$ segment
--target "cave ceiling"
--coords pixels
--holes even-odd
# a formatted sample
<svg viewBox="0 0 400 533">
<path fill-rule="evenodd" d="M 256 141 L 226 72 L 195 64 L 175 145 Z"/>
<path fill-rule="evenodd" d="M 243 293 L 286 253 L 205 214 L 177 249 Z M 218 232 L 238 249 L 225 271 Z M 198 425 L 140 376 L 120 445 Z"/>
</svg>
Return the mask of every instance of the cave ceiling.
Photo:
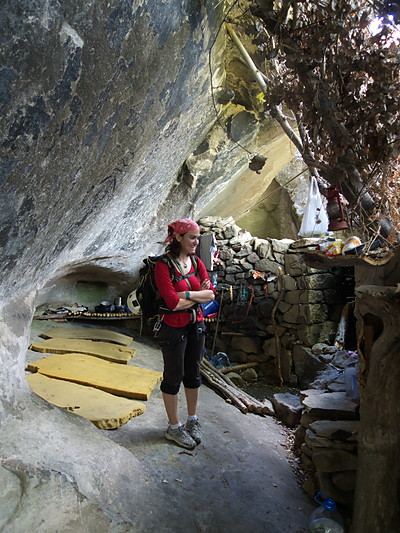
<svg viewBox="0 0 400 533">
<path fill-rule="evenodd" d="M 259 200 L 279 173 L 294 157 L 294 149 L 271 118 L 262 116 L 257 107 L 257 87 L 220 25 L 225 12 L 223 2 L 159 2 L 148 0 L 139 2 L 70 0 L 61 6 L 56 0 L 43 4 L 5 0 L 0 7 L 3 26 L 0 48 L 3 66 L 1 70 L 2 110 L 0 191 L 2 201 L 0 233 L 2 300 L 51 287 L 53 281 L 74 273 L 112 271 L 128 282 L 146 254 L 159 251 L 167 223 L 180 216 L 222 215 L 239 218 Z M 256 153 L 266 157 L 266 163 L 259 173 L 248 170 L 249 161 Z M 221 89 L 231 91 L 234 97 L 220 104 L 217 99 Z"/>
</svg>

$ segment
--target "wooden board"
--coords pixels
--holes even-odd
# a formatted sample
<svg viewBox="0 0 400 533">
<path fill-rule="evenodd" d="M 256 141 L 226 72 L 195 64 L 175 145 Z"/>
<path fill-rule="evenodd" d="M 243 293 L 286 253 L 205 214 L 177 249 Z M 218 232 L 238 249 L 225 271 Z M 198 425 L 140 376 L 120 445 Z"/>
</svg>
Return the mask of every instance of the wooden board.
<svg viewBox="0 0 400 533">
<path fill-rule="evenodd" d="M 59 338 L 55 339 L 50 339 L 40 342 L 31 344 L 29 348 L 34 351 L 42 353 L 64 354 L 69 353 L 81 353 L 108 360 L 109 361 L 126 364 L 136 353 L 136 349 L 130 349 L 126 347 L 115 345 L 108 342 L 95 341 L 82 339 L 70 339 Z"/>
<path fill-rule="evenodd" d="M 69 328 L 59 326 L 61 327 L 53 327 L 47 331 L 39 335 L 45 339 L 55 338 L 74 339 L 85 339 L 89 340 L 110 342 L 122 345 L 127 346 L 133 341 L 132 337 L 108 330 L 104 329 L 79 327 Z"/>
<path fill-rule="evenodd" d="M 28 364 L 27 369 L 32 372 L 39 372 L 46 376 L 73 382 L 94 387 L 110 393 L 132 399 L 147 400 L 155 386 L 162 379 L 162 372 L 155 371 L 135 366 L 117 364 L 83 354 L 75 353 L 71 354 L 54 355 L 43 358 Z"/>
<path fill-rule="evenodd" d="M 115 429 L 127 423 L 131 418 L 144 413 L 146 406 L 142 403 L 135 400 L 119 397 L 97 389 L 58 379 L 54 379 L 38 373 L 27 375 L 28 383 L 33 391 L 38 395 L 52 404 L 66 409 L 91 421 L 94 425 L 100 429 Z"/>
</svg>

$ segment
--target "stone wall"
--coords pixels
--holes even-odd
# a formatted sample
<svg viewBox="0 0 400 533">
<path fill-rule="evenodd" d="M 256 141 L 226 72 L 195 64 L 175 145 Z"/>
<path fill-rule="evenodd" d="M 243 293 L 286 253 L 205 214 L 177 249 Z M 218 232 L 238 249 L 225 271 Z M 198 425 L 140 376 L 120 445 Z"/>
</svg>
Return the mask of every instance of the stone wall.
<svg viewBox="0 0 400 533">
<path fill-rule="evenodd" d="M 254 237 L 247 231 L 237 226 L 232 218 L 205 217 L 199 221 L 203 233 L 214 233 L 218 243 L 219 257 L 215 270 L 212 274 L 218 283 L 219 299 L 222 303 L 216 336 L 216 321 L 209 323 L 209 332 L 215 342 L 215 350 L 227 353 L 231 361 L 241 363 L 258 361 L 260 375 L 269 378 L 276 378 L 278 354 L 280 354 L 282 376 L 284 381 L 305 388 L 315 377 L 318 371 L 326 366 L 325 354 L 315 354 L 312 349 L 315 344 L 323 342 L 329 345 L 334 342 L 343 306 L 347 295 L 351 289 L 351 279 L 340 269 L 320 271 L 306 266 L 303 257 L 305 241 L 262 239 Z"/>
<path fill-rule="evenodd" d="M 295 436 L 295 445 L 298 450 L 301 466 L 307 476 L 303 488 L 312 496 L 319 490 L 342 506 L 344 510 L 350 510 L 353 505 L 356 482 L 357 460 L 357 442 L 359 427 L 359 400 L 356 388 L 351 385 L 356 357 L 343 351 L 338 351 L 331 360 L 329 367 L 319 374 L 317 379 L 311 384 L 309 389 L 301 391 L 301 401 L 303 408 L 300 424 L 297 428 Z"/>
</svg>

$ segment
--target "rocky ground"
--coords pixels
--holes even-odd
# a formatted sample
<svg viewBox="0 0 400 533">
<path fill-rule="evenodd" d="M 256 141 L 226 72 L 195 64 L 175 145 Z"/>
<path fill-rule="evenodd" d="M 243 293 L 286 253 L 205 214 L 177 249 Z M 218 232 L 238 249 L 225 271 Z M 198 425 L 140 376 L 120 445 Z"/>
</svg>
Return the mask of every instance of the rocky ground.
<svg viewBox="0 0 400 533">
<path fill-rule="evenodd" d="M 291 465 L 291 457 L 287 447 L 288 432 L 275 418 L 248 413 L 244 414 L 226 402 L 207 386 L 202 386 L 199 414 L 204 430 L 204 441 L 191 453 L 163 439 L 166 422 L 160 390 L 156 388 L 147 403 L 146 412 L 114 431 L 99 430 L 82 418 L 68 413 L 59 440 L 51 431 L 51 420 L 65 413 L 57 408 L 51 409 L 42 401 L 34 402 L 32 413 L 36 412 L 36 423 L 24 424 L 33 428 L 31 442 L 21 443 L 21 421 L 13 422 L 16 429 L 3 451 L 3 474 L 7 482 L 2 494 L 3 531 L 10 533 L 33 530 L 37 533 L 64 532 L 84 533 L 91 532 L 133 533 L 154 530 L 165 533 L 196 532 L 218 533 L 223 531 L 273 533 L 284 532 L 305 533 L 313 505 L 300 486 Z M 138 351 L 131 364 L 159 370 L 162 363 L 159 350 L 147 339 L 136 337 L 132 344 Z M 32 336 L 35 340 L 40 331 L 52 326 L 38 321 Z M 4 457 L 18 439 L 13 462 Z M 29 479 L 23 490 L 14 478 Z M 27 360 L 37 359 L 39 354 L 28 351 Z M 180 396 L 181 408 L 184 417 L 183 395 Z M 37 469 L 38 462 L 42 463 L 41 471 Z M 66 446 L 59 444 L 64 439 Z"/>
</svg>

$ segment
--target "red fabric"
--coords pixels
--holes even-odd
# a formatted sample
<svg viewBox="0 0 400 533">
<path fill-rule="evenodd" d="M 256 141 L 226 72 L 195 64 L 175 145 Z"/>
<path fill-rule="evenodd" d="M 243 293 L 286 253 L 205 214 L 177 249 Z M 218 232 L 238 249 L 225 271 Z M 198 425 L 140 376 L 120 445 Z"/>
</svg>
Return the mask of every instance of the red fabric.
<svg viewBox="0 0 400 533">
<path fill-rule="evenodd" d="M 198 225 L 194 220 L 183 218 L 169 224 L 168 227 L 168 235 L 164 242 L 165 245 L 168 242 L 172 242 L 174 238 L 177 234 L 182 235 L 190 231 L 201 231 Z"/>
<path fill-rule="evenodd" d="M 155 268 L 155 280 L 159 291 L 168 308 L 173 310 L 179 302 L 179 298 L 176 292 L 189 291 L 191 290 L 196 291 L 200 290 L 200 285 L 202 281 L 209 278 L 208 274 L 203 262 L 197 257 L 198 269 L 197 267 L 198 276 L 194 275 L 188 278 L 192 288 L 190 289 L 185 279 L 175 283 L 172 282 L 168 265 L 162 261 L 157 262 Z M 190 322 L 190 313 L 184 311 L 164 315 L 164 323 L 173 327 L 184 327 Z M 200 304 L 198 307 L 197 320 L 200 321 L 204 318 Z M 181 276 L 181 272 L 175 266 L 176 276 Z M 193 263 L 188 273 L 195 272 Z M 214 290 L 211 285 L 209 289 Z"/>
</svg>

